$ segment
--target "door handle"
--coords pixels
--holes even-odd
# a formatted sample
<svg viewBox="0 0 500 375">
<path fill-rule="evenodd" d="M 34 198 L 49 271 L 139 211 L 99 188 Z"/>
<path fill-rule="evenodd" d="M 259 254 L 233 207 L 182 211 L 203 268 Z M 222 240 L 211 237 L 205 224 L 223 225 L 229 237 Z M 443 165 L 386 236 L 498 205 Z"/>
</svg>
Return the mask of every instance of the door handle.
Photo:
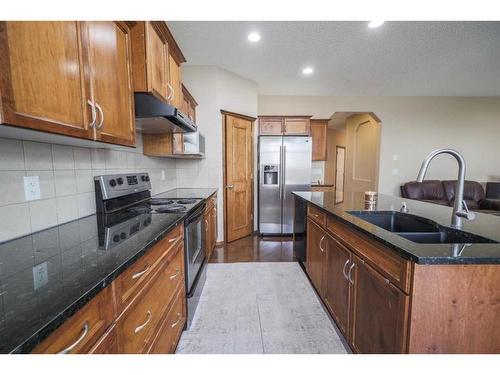
<svg viewBox="0 0 500 375">
<path fill-rule="evenodd" d="M 226 188 L 229 189 L 233 189 L 234 187 L 234 185 L 227 185 Z"/>
<path fill-rule="evenodd" d="M 342 271 L 344 276 L 347 281 L 349 281 L 349 280 L 348 276 L 346 272 L 346 268 L 350 261 L 351 260 L 347 259 L 343 267 L 343 270 Z"/>
<path fill-rule="evenodd" d="M 95 106 L 98 110 L 100 114 L 101 119 L 98 125 L 96 125 L 96 127 L 99 131 L 102 128 L 104 120 L 104 116 L 103 111 L 101 107 L 98 103 L 95 103 Z"/>
<path fill-rule="evenodd" d="M 77 340 L 67 347 L 59 352 L 57 353 L 60 354 L 67 354 L 71 352 L 76 346 L 82 342 L 82 341 L 87 335 L 89 331 L 89 323 L 86 321 L 84 324 L 83 328 L 82 333 L 78 338 Z"/>
<path fill-rule="evenodd" d="M 88 100 L 87 100 L 88 105 L 90 105 L 91 109 L 92 119 L 91 123 L 89 125 L 90 128 L 93 128 L 95 125 L 97 120 L 96 116 L 97 117 L 95 104 L 92 101 Z"/>
<path fill-rule="evenodd" d="M 322 236 L 319 243 L 319 247 L 322 253 L 323 251 L 324 253 L 324 249 L 322 245 L 325 238 L 325 236 Z"/>
<path fill-rule="evenodd" d="M 354 269 L 355 265 L 355 263 L 354 263 L 350 266 L 348 276 L 348 281 L 353 285 L 354 285 L 354 281 L 351 277 L 352 270 Z"/>
</svg>

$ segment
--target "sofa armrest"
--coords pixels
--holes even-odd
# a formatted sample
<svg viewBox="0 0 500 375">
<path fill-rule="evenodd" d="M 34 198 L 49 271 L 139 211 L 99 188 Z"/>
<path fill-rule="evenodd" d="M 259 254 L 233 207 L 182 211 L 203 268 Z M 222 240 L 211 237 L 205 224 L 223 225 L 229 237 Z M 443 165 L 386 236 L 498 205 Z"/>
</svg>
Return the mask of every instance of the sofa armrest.
<svg viewBox="0 0 500 375">
<path fill-rule="evenodd" d="M 481 209 L 492 210 L 496 210 L 500 211 L 500 199 L 484 199 L 479 202 L 479 208 Z"/>
</svg>

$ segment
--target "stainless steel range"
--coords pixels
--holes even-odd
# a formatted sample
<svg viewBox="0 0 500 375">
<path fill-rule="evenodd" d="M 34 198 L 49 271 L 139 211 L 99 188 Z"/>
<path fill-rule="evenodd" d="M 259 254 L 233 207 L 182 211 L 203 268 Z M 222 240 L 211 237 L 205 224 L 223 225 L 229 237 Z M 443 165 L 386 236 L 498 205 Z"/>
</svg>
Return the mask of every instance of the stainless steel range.
<svg viewBox="0 0 500 375">
<path fill-rule="evenodd" d="M 206 254 L 205 235 L 206 231 L 204 218 L 205 205 L 202 199 L 183 197 L 170 197 L 168 192 L 151 198 L 151 186 L 150 179 L 147 173 L 133 173 L 129 174 L 103 175 L 94 177 L 96 196 L 96 205 L 99 223 L 99 237 L 101 247 L 108 249 L 112 248 L 127 240 L 148 226 L 153 222 L 156 229 L 161 233 L 158 223 L 162 221 L 169 223 L 182 217 L 184 221 L 185 232 L 184 245 L 185 255 L 186 287 L 188 311 L 187 328 L 189 328 L 206 279 Z"/>
</svg>

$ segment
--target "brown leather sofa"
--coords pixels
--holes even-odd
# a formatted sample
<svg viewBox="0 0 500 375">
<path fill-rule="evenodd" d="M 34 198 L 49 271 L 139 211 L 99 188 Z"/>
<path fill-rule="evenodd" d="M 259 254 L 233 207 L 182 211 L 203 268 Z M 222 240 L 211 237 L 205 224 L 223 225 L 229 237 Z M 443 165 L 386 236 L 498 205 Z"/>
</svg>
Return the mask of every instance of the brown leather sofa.
<svg viewBox="0 0 500 375">
<path fill-rule="evenodd" d="M 419 200 L 447 206 L 453 206 L 455 197 L 455 192 L 457 181 L 453 180 L 442 181 L 438 180 L 426 180 L 422 182 L 413 181 L 408 182 L 401 186 L 401 196 L 405 198 Z M 464 186 L 464 199 L 469 209 L 473 211 L 492 214 L 496 215 L 500 215 L 500 200 L 492 199 L 486 199 L 483 186 L 479 183 L 475 181 L 465 181 Z"/>
</svg>

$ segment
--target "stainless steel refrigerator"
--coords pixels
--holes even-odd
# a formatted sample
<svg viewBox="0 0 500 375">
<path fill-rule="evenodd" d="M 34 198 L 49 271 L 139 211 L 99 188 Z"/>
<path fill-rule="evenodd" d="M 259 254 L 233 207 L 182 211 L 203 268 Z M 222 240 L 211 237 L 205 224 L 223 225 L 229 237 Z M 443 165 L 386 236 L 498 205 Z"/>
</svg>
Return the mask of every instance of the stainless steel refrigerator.
<svg viewBox="0 0 500 375">
<path fill-rule="evenodd" d="M 311 181 L 312 145 L 311 137 L 300 136 L 259 136 L 259 230 L 261 234 L 293 234 L 293 226 L 294 198 L 291 191 L 310 191 Z"/>
</svg>

